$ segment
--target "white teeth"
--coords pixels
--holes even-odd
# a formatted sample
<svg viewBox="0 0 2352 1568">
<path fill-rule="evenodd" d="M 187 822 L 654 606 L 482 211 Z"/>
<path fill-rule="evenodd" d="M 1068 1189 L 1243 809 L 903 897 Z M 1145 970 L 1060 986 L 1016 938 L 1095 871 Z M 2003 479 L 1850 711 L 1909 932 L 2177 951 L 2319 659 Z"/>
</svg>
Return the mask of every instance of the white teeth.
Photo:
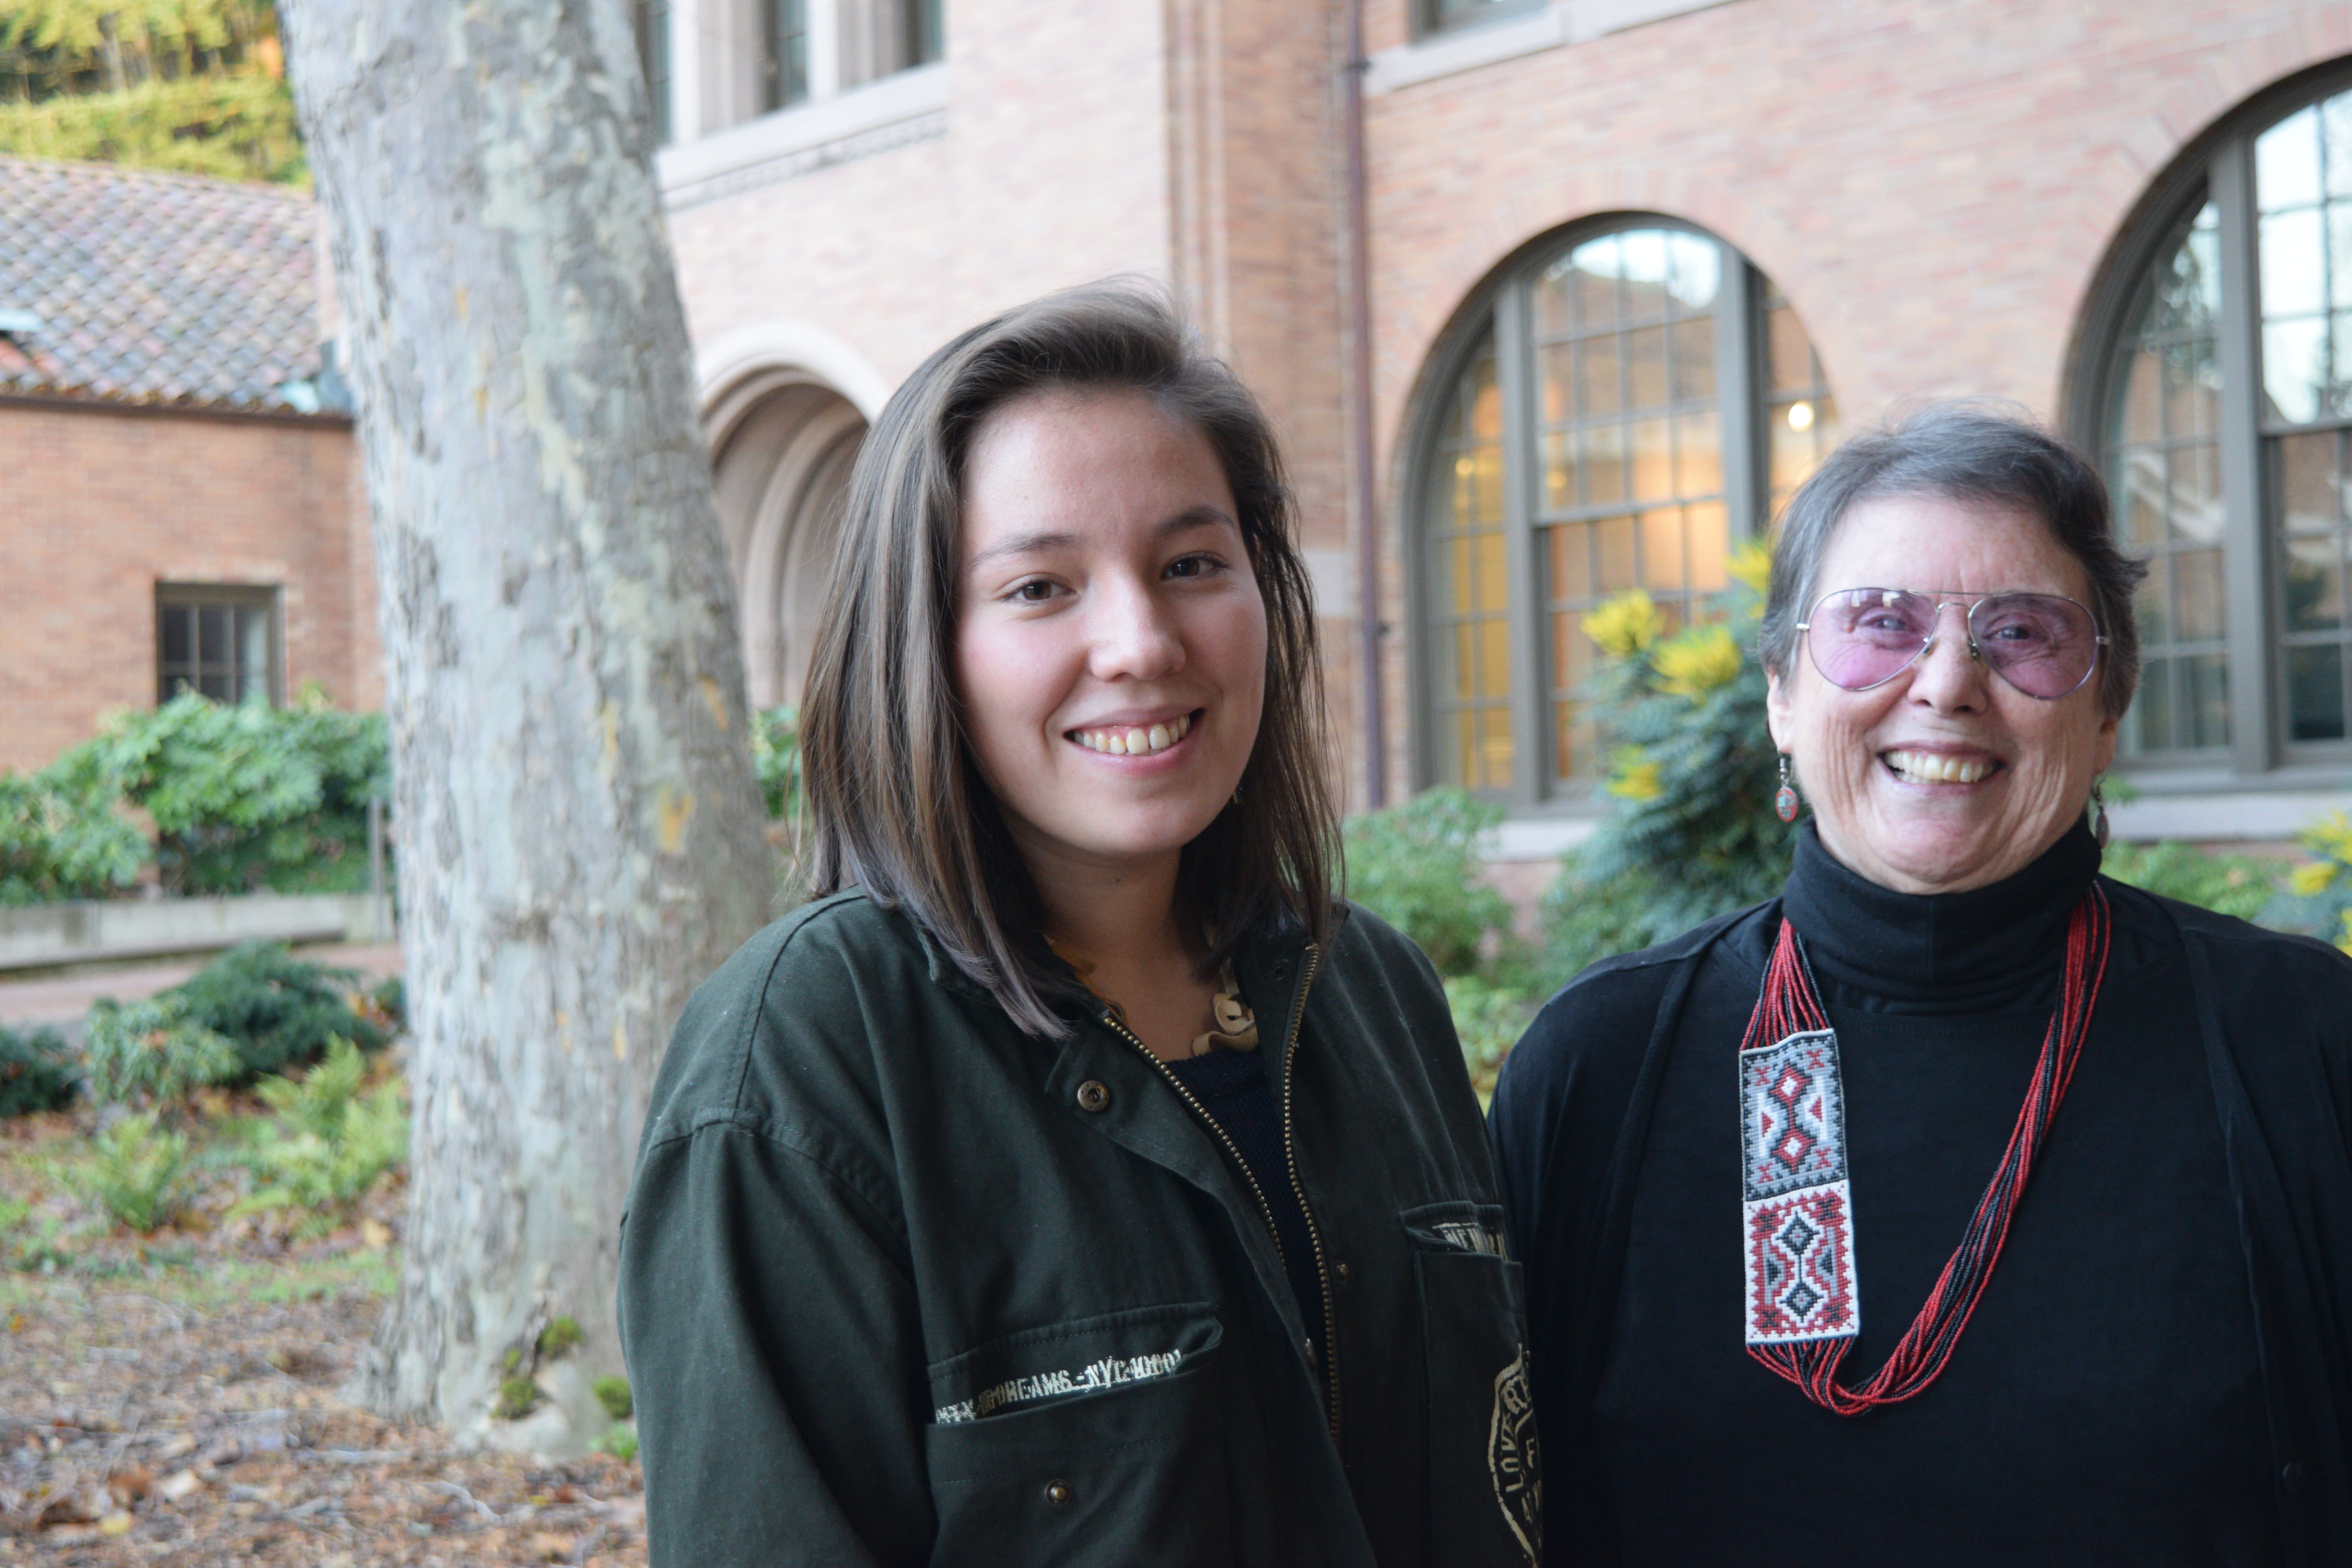
<svg viewBox="0 0 2352 1568">
<path fill-rule="evenodd" d="M 1981 759 L 1966 759 L 1900 750 L 1885 754 L 1888 765 L 1908 782 L 1947 784 L 1973 784 L 1988 776 L 1993 769 L 1993 763 Z"/>
<path fill-rule="evenodd" d="M 1111 755 L 1139 755 L 1160 752 L 1184 738 L 1192 724 L 1189 713 L 1164 723 L 1155 723 L 1146 728 L 1126 727 L 1076 731 L 1074 738 L 1085 748 Z"/>
</svg>

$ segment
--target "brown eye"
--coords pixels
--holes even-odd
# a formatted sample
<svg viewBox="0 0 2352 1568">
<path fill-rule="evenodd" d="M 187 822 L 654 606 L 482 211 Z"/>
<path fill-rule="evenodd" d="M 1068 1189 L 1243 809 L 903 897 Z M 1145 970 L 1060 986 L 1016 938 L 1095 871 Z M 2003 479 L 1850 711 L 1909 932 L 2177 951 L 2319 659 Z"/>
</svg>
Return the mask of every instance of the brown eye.
<svg viewBox="0 0 2352 1568">
<path fill-rule="evenodd" d="M 1013 596 L 1022 603 L 1037 604 L 1045 602 L 1053 596 L 1054 585 L 1050 582 L 1037 580 L 1020 584 L 1013 592 Z"/>
</svg>

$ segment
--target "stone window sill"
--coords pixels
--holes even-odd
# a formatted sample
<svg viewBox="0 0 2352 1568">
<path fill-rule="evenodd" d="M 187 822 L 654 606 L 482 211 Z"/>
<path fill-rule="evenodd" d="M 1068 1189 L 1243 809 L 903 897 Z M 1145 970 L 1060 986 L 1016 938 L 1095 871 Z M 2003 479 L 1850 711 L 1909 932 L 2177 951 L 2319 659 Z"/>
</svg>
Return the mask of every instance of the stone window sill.
<svg viewBox="0 0 2352 1568">
<path fill-rule="evenodd" d="M 1377 53 L 1369 58 L 1365 84 L 1366 96 L 1376 96 L 1554 47 L 1578 44 L 1648 23 L 1725 4 L 1729 0 L 1558 0 L 1544 9 L 1429 37 Z"/>
</svg>

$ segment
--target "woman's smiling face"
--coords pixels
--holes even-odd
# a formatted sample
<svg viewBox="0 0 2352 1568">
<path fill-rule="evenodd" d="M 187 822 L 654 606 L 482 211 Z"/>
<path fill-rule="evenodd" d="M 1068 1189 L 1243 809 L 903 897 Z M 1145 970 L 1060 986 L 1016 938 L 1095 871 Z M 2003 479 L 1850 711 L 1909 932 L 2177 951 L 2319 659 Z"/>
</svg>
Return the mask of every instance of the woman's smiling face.
<svg viewBox="0 0 2352 1568">
<path fill-rule="evenodd" d="M 1223 467 L 1204 437 L 1139 392 L 1054 391 L 1023 397 L 991 413 L 968 447 L 964 467 L 955 665 L 969 743 L 1025 861 L 1117 867 L 1178 852 L 1213 821 L 1235 791 L 1257 739 L 1267 652 L 1266 617 Z"/>
<path fill-rule="evenodd" d="M 1801 640 L 1786 669 L 1771 676 L 1768 710 L 1774 740 L 1792 759 L 1824 845 L 1840 862 L 1879 885 L 1908 893 L 1956 892 L 1996 883 L 2037 859 L 2080 817 L 2095 778 L 2114 762 L 2117 723 L 2103 708 L 2097 674 L 2065 697 L 2045 701 L 2019 691 L 1970 654 L 1964 616 L 1970 599 L 2002 591 L 2053 595 L 2088 604 L 2088 577 L 2038 517 L 2006 507 L 1926 495 L 1881 497 L 1855 503 L 1830 534 L 1811 598 L 1854 588 L 1911 589 L 1946 596 L 1933 648 L 1893 679 L 1864 691 L 1846 691 L 1823 679 Z"/>
</svg>

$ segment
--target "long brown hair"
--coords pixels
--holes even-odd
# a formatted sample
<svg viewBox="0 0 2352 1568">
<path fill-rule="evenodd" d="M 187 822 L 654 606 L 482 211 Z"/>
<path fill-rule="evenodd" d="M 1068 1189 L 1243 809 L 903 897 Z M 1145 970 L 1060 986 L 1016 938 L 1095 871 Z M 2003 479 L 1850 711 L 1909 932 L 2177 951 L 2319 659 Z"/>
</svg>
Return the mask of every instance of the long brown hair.
<svg viewBox="0 0 2352 1568">
<path fill-rule="evenodd" d="M 1220 458 L 1268 621 L 1265 688 L 1260 727 L 1236 796 L 1183 851 L 1179 896 L 1213 934 L 1204 973 L 1214 973 L 1244 942 L 1286 921 L 1321 939 L 1332 922 L 1333 804 L 1324 765 L 1323 693 L 1313 604 L 1276 442 L 1265 413 L 1229 368 L 1201 351 L 1163 295 L 1140 284 L 1090 284 L 1048 295 L 964 332 L 929 358 L 887 403 L 856 458 L 803 710 L 803 742 L 817 893 L 859 886 L 879 904 L 902 908 L 1027 1032 L 1051 1037 L 1068 1033 L 1048 999 L 1070 994 L 1045 956 L 1036 893 L 968 747 L 952 673 L 964 461 L 970 443 L 988 415 L 1015 399 L 1048 389 L 1138 390 L 1200 431 Z"/>
</svg>

